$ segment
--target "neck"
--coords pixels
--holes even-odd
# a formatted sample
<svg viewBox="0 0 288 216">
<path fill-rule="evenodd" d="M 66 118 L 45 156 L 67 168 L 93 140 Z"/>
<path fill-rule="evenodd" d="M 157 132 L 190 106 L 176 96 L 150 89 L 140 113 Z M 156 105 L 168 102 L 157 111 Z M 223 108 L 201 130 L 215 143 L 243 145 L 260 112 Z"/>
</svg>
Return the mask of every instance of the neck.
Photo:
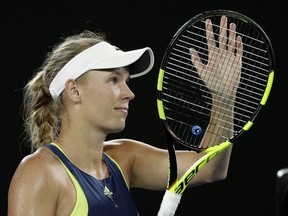
<svg viewBox="0 0 288 216">
<path fill-rule="evenodd" d="M 83 137 L 79 139 L 79 136 L 75 137 L 76 136 L 65 136 L 60 133 L 59 137 L 55 141 L 56 144 L 59 145 L 72 162 L 80 169 L 85 172 L 97 178 L 98 179 L 102 179 L 106 178 L 109 174 L 106 165 L 102 159 L 103 150 L 103 146 L 104 140 L 102 139 L 93 138 L 87 139 L 87 137 L 84 139 Z"/>
<path fill-rule="evenodd" d="M 105 140 L 107 135 L 104 131 L 99 128 L 92 127 L 92 125 L 83 120 L 77 117 L 79 113 L 70 111 L 73 113 L 68 112 L 62 116 L 60 133 L 58 137 L 55 141 L 56 145 L 57 143 L 69 157 L 69 158 L 77 167 L 86 172 L 100 179 L 107 176 L 107 168 L 105 164 L 102 160 L 103 148 L 103 144 Z"/>
</svg>

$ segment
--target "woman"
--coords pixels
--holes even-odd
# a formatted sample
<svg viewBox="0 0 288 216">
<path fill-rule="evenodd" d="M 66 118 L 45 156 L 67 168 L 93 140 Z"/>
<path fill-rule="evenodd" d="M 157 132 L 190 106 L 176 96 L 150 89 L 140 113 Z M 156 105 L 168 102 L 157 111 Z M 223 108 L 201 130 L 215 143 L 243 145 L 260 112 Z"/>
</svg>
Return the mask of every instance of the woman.
<svg viewBox="0 0 288 216">
<path fill-rule="evenodd" d="M 108 134 L 122 131 L 125 126 L 125 121 L 128 114 L 129 102 L 135 97 L 127 84 L 129 78 L 140 76 L 146 73 L 152 68 L 154 60 L 153 54 L 150 48 L 141 49 L 128 52 L 124 52 L 106 42 L 103 36 L 86 31 L 80 34 L 69 37 L 62 43 L 56 46 L 33 79 L 29 81 L 25 89 L 26 127 L 32 143 L 32 154 L 23 159 L 16 171 L 10 185 L 8 201 L 8 215 L 138 215 L 137 210 L 129 192 L 129 187 L 138 187 L 155 190 L 163 190 L 166 186 L 168 172 L 167 168 L 168 160 L 166 151 L 138 141 L 125 139 L 105 141 Z M 221 180 L 226 177 L 231 150 L 230 148 L 212 161 L 197 174 L 190 184 L 192 186 Z M 243 45 L 240 38 L 231 33 L 227 42 L 237 47 L 237 52 L 234 56 L 234 50 L 226 50 L 219 53 L 214 40 L 211 21 L 206 20 L 206 32 L 209 50 L 209 55 L 222 55 L 224 59 L 228 55 L 233 56 L 233 65 L 231 69 L 240 71 Z M 219 73 L 217 63 L 210 59 L 207 65 L 202 64 L 195 50 L 191 50 L 191 60 L 197 68 L 201 77 L 213 94 L 213 98 L 219 96 L 205 77 L 205 72 Z M 186 151 L 178 151 L 177 156 L 180 175 L 202 155 Z M 210 130 L 218 130 L 220 124 L 212 113 Z M 228 96 L 234 99 L 238 84 L 236 80 Z M 220 25 L 222 30 L 227 27 L 227 17 L 222 17 Z M 230 30 L 236 31 L 236 24 L 230 24 Z M 233 104 L 231 104 L 229 116 L 233 115 Z M 222 33 L 218 39 L 225 38 L 226 34 Z M 227 41 L 220 41 L 220 46 Z"/>
</svg>

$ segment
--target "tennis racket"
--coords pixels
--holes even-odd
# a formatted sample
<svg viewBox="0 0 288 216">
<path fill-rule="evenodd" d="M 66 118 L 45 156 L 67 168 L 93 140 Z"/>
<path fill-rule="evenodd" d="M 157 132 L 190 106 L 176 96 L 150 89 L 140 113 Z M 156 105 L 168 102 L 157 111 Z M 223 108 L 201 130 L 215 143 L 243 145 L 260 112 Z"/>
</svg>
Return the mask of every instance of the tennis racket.
<svg viewBox="0 0 288 216">
<path fill-rule="evenodd" d="M 274 75 L 274 55 L 272 46 L 268 37 L 261 27 L 248 17 L 237 12 L 224 10 L 215 10 L 205 12 L 194 17 L 183 25 L 173 37 L 165 53 L 158 76 L 157 89 L 157 103 L 159 116 L 162 121 L 166 137 L 169 159 L 169 174 L 167 186 L 158 215 L 174 215 L 176 211 L 182 195 L 191 180 L 206 164 L 220 153 L 232 145 L 233 141 L 244 132 L 249 130 L 261 108 L 266 104 L 272 86 Z M 198 152 L 205 152 L 204 156 L 191 166 L 182 177 L 178 178 L 175 149 L 177 145 Z"/>
</svg>

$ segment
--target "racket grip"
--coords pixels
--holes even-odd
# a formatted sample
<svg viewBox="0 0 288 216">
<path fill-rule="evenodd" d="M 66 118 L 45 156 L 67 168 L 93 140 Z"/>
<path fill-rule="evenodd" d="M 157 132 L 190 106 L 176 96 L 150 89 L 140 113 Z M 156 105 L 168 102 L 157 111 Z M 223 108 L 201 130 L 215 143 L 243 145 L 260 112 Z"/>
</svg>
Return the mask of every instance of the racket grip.
<svg viewBox="0 0 288 216">
<path fill-rule="evenodd" d="M 175 213 L 179 204 L 181 199 L 181 195 L 179 194 L 177 194 L 168 190 L 166 190 L 165 194 L 164 194 L 162 202 L 160 208 L 158 212 L 158 216 L 174 216 Z"/>
</svg>

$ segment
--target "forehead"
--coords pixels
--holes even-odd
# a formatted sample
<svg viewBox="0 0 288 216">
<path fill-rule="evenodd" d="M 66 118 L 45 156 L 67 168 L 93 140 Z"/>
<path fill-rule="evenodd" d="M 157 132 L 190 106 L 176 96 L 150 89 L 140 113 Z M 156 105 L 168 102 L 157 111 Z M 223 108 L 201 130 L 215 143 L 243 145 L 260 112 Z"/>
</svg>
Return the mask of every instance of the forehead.
<svg viewBox="0 0 288 216">
<path fill-rule="evenodd" d="M 129 74 L 130 73 L 128 67 L 123 67 L 119 68 L 108 69 L 106 70 L 112 72 L 117 73 L 124 73 L 122 74 L 128 73 Z"/>
<path fill-rule="evenodd" d="M 116 75 L 121 76 L 125 78 L 129 78 L 130 77 L 130 73 L 128 67 L 123 67 L 119 68 L 103 69 L 96 70 L 98 69 L 91 70 L 86 73 L 85 74 L 83 77 L 90 76 L 88 75 L 93 74 L 97 76 L 111 76 Z"/>
<path fill-rule="evenodd" d="M 104 70 L 100 69 L 102 70 L 97 70 L 95 71 L 104 72 L 108 72 L 107 75 L 115 75 L 115 74 L 119 76 L 130 77 L 130 73 L 128 67 L 123 67 L 119 68 L 105 69 Z"/>
</svg>

